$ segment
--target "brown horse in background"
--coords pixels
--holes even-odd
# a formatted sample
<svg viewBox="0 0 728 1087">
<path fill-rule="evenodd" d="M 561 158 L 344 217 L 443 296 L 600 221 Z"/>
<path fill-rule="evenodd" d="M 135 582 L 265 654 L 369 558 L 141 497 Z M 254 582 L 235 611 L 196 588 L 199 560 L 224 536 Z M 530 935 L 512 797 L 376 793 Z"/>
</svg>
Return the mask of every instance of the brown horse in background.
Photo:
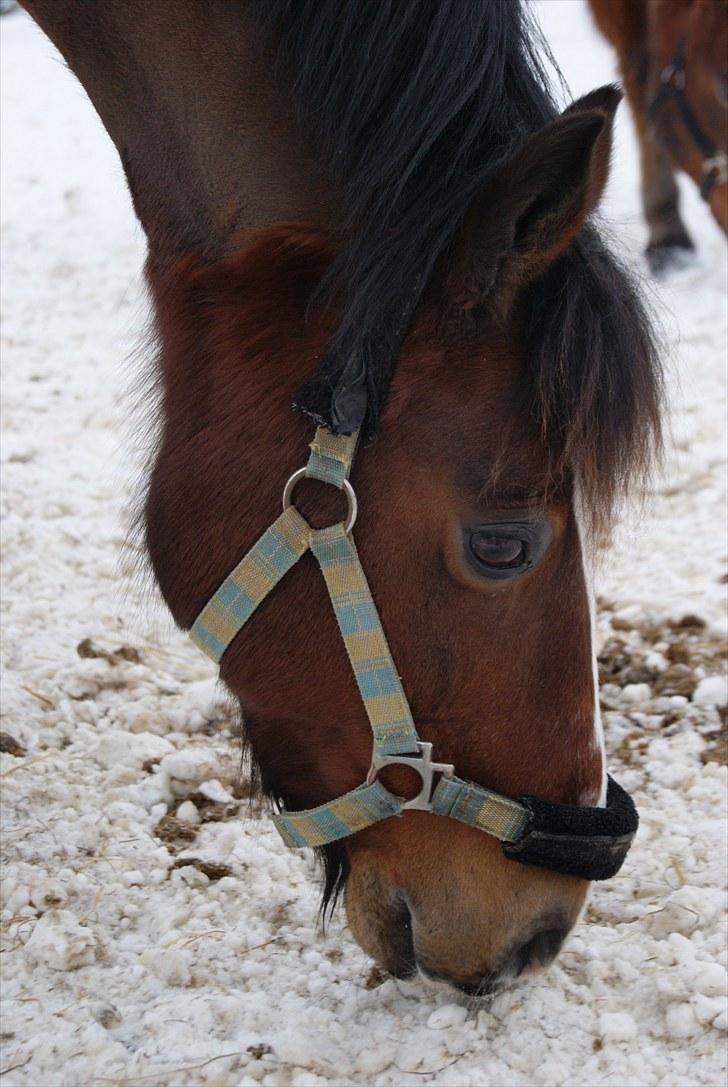
<svg viewBox="0 0 728 1087">
<path fill-rule="evenodd" d="M 640 149 L 643 207 L 649 230 L 647 257 L 653 271 L 659 273 L 693 244 L 680 216 L 679 195 L 673 170 L 683 170 L 695 181 L 719 225 L 728 233 L 728 0 L 589 0 L 595 22 L 617 51 L 625 92 L 632 110 Z"/>
<path fill-rule="evenodd" d="M 158 583 L 176 621 L 185 628 L 277 513 L 284 481 L 305 458 L 312 418 L 344 433 L 361 424 L 368 438 L 351 476 L 360 503 L 357 546 L 423 740 L 470 779 L 514 797 L 529 794 L 578 806 L 604 803 L 605 767 L 596 687 L 586 537 L 608 526 L 617 499 L 646 467 L 659 432 L 659 369 L 639 295 L 587 221 L 604 191 L 618 91 L 605 87 L 556 115 L 524 14 L 514 0 L 438 0 L 434 3 L 351 0 L 177 0 L 173 2 L 26 0 L 26 6 L 81 80 L 118 150 L 148 245 L 147 275 L 156 312 L 162 427 L 145 505 L 147 547 Z M 586 881 L 509 861 L 488 834 L 426 812 L 408 811 L 324 849 L 329 898 L 344 886 L 353 935 L 380 963 L 401 977 L 421 970 L 471 991 L 490 991 L 523 970 L 550 961 L 584 906 Z M 266 793 L 292 810 L 315 806 L 360 785 L 371 761 L 371 734 L 320 579 L 306 557 L 226 651 L 220 672 L 241 705 L 249 741 Z M 300 488 L 300 509 L 314 524 L 337 508 L 327 491 L 311 481 Z M 406 771 L 394 766 L 386 784 L 407 794 Z"/>
</svg>

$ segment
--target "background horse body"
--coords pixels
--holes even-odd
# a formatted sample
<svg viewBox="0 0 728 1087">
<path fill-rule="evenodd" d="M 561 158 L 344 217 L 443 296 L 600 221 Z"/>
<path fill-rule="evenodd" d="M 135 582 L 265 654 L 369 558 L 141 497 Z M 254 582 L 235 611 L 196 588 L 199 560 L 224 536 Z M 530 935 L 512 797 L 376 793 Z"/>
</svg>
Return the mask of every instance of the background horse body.
<svg viewBox="0 0 728 1087">
<path fill-rule="evenodd" d="M 728 5 L 725 0 L 588 0 L 597 25 L 617 51 L 624 88 L 631 107 L 640 148 L 643 206 L 649 230 L 647 256 L 654 271 L 660 271 L 680 250 L 692 250 L 693 244 L 681 218 L 674 170 L 683 170 L 695 181 L 719 225 L 728 233 Z"/>
<path fill-rule="evenodd" d="M 646 323 L 630 283 L 585 223 L 605 184 L 616 92 L 609 87 L 586 97 L 557 119 L 517 4 L 441 0 L 437 5 L 181 2 L 170 8 L 140 2 L 81 5 L 63 0 L 28 0 L 26 5 L 80 78 L 118 149 L 149 247 L 148 271 L 160 346 L 162 429 L 145 507 L 147 543 L 157 580 L 176 621 L 187 628 L 216 587 L 277 513 L 283 481 L 304 459 L 311 423 L 289 412 L 294 398 L 304 414 L 340 429 L 362 424 L 375 441 L 361 451 L 353 477 L 361 508 L 356 541 L 422 737 L 469 779 L 516 797 L 528 793 L 561 802 L 592 805 L 603 800 L 605 773 L 597 705 L 582 527 L 605 528 L 618 494 L 646 464 L 658 429 L 659 379 Z M 326 849 L 327 893 L 347 882 L 347 911 L 358 942 L 393 972 L 406 977 L 418 968 L 471 990 L 484 990 L 554 955 L 585 900 L 585 882 L 507 861 L 489 836 L 430 814 L 407 812 Z M 240 702 L 265 791 L 294 809 L 319 804 L 361 783 L 369 764 L 371 736 L 321 584 L 305 559 L 225 653 L 221 674 Z M 313 521 L 335 516 L 336 503 L 313 486 L 301 492 L 301 511 Z M 406 794 L 406 772 L 392 768 L 385 782 Z"/>
</svg>

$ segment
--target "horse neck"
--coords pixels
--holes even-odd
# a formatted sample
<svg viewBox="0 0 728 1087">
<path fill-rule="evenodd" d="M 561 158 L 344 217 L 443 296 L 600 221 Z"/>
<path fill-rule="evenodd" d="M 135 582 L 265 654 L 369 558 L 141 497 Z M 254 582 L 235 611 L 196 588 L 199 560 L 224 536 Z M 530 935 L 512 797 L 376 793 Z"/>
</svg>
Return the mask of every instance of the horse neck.
<svg viewBox="0 0 728 1087">
<path fill-rule="evenodd" d="M 234 231 L 282 219 L 303 218 L 326 223 L 336 219 L 336 198 L 310 136 L 302 134 L 295 120 L 285 81 L 274 77 L 275 57 L 254 16 L 254 3 L 199 4 L 198 0 L 175 0 L 173 19 L 168 18 L 169 6 L 131 0 L 123 4 L 80 4 L 75 0 L 27 0 L 26 9 L 59 49 L 88 94 L 119 152 L 136 211 L 149 240 L 152 258 L 163 262 L 188 251 L 222 252 Z"/>
</svg>

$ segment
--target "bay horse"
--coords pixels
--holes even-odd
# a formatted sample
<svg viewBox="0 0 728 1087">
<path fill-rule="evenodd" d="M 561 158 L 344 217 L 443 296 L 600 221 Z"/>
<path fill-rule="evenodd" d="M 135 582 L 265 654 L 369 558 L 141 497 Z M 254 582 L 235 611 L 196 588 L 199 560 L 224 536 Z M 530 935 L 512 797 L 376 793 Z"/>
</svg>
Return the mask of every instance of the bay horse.
<svg viewBox="0 0 728 1087">
<path fill-rule="evenodd" d="M 480 826 L 436 815 L 431 803 L 323 841 L 324 907 L 344 889 L 350 927 L 360 946 L 397 977 L 422 973 L 469 992 L 491 993 L 510 978 L 551 961 L 584 905 L 596 858 L 623 852 L 633 833 L 606 836 L 600 820 L 612 818 L 594 668 L 588 542 L 607 529 L 620 496 L 647 469 L 659 440 L 661 377 L 653 339 L 638 293 L 588 220 L 606 183 L 617 90 L 602 87 L 557 115 L 539 58 L 537 35 L 516 0 L 443 0 L 371 4 L 364 0 L 176 0 L 172 3 L 27 0 L 24 4 L 79 77 L 118 151 L 148 246 L 146 273 L 155 313 L 162 423 L 144 506 L 147 550 L 161 591 L 178 625 L 190 629 L 245 553 L 254 565 L 289 474 L 304 461 L 314 420 L 334 444 L 359 431 L 361 448 L 350 479 L 358 499 L 357 549 L 397 667 L 424 749 L 434 744 L 437 792 L 455 765 L 472 797 L 497 794 L 506 806 L 527 795 L 531 855 L 514 859 Z M 316 564 L 306 554 L 223 650 L 220 675 L 241 704 L 247 737 L 265 793 L 288 812 L 325 805 L 360 786 L 372 761 L 372 734 Z M 341 497 L 310 478 L 296 489 L 297 518 L 319 530 L 341 516 Z M 382 790 L 400 813 L 425 770 L 396 757 L 381 772 Z"/>
<path fill-rule="evenodd" d="M 617 51 L 621 77 L 632 112 L 640 151 L 642 203 L 650 234 L 646 254 L 652 272 L 661 273 L 694 246 L 681 217 L 675 171 L 684 171 L 694 180 L 718 224 L 728 234 L 728 0 L 589 0 L 595 23 Z"/>
</svg>

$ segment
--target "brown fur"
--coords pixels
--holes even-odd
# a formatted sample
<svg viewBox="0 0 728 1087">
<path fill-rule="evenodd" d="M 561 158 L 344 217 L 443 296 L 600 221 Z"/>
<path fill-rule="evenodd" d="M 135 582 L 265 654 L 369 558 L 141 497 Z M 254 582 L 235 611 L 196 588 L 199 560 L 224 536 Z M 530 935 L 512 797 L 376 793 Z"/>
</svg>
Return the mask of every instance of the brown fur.
<svg viewBox="0 0 728 1087">
<path fill-rule="evenodd" d="M 56 45 L 88 93 L 120 155 L 137 214 L 149 240 L 152 258 L 159 263 L 191 249 L 219 254 L 237 229 L 293 217 L 329 222 L 338 219 L 337 194 L 319 163 L 320 157 L 313 135 L 298 126 L 284 81 L 275 79 L 275 55 L 255 16 L 255 0 L 105 0 L 24 0 L 24 6 Z"/>
</svg>

